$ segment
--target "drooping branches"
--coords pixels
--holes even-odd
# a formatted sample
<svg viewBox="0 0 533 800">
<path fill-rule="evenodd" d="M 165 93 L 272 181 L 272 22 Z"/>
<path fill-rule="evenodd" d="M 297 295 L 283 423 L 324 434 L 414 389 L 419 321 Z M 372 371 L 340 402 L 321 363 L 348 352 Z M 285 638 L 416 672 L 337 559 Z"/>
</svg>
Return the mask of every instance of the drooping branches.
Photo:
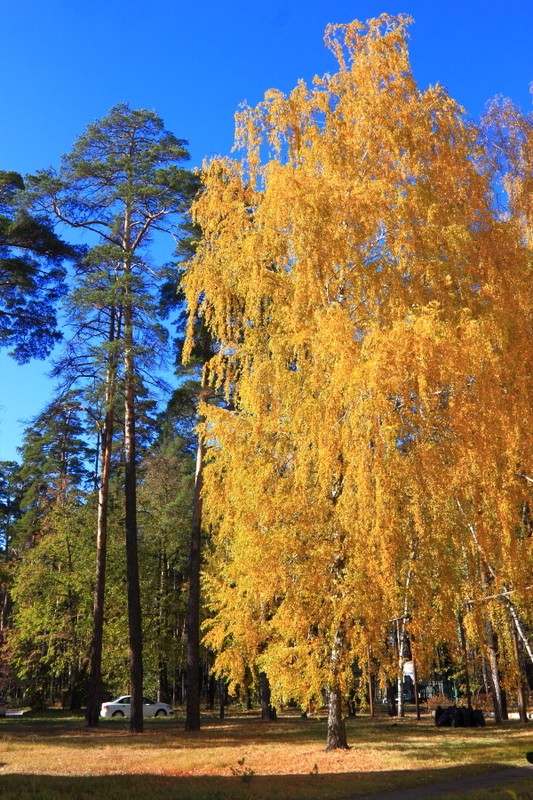
<svg viewBox="0 0 533 800">
<path fill-rule="evenodd" d="M 328 27 L 327 42 L 339 60 L 339 72 L 316 80 L 310 89 L 302 82 L 287 96 L 272 90 L 255 109 L 245 109 L 237 116 L 237 143 L 242 149 L 241 159 L 216 159 L 204 168 L 204 191 L 193 211 L 204 236 L 183 280 L 192 315 L 200 312 L 218 348 L 208 367 L 214 383 L 225 390 L 231 410 L 205 407 L 204 435 L 209 445 L 204 487 L 204 511 L 214 529 L 216 545 L 208 581 L 214 615 L 208 641 L 219 648 L 219 668 L 239 681 L 245 662 L 267 672 L 274 695 L 307 701 L 329 687 L 343 691 L 350 683 L 353 660 L 366 661 L 369 647 L 379 652 L 389 620 L 409 609 L 409 628 L 421 657 L 436 641 L 456 638 L 457 610 L 476 575 L 476 555 L 453 498 L 458 497 L 474 516 L 479 542 L 496 557 L 501 584 L 523 590 L 532 573 L 531 540 L 523 536 L 520 520 L 526 486 L 516 473 L 525 471 L 530 425 L 528 394 L 531 366 L 523 345 L 528 336 L 527 279 L 531 254 L 515 214 L 498 214 L 495 174 L 489 167 L 479 130 L 439 85 L 421 92 L 411 75 L 406 44 L 408 18 L 383 16 L 368 23 Z"/>
</svg>

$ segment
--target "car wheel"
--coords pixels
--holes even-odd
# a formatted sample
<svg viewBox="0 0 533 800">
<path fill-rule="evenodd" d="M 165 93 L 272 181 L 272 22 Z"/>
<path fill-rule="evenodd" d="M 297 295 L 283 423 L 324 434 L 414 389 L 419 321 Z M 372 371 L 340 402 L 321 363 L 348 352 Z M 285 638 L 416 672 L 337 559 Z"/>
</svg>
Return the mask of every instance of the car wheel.
<svg viewBox="0 0 533 800">
<path fill-rule="evenodd" d="M 118 711 L 113 712 L 112 717 L 124 717 L 124 712 L 120 710 L 116 710 Z"/>
<path fill-rule="evenodd" d="M 163 716 L 167 716 L 167 712 L 163 709 L 159 709 L 156 713 L 155 715 L 156 717 Z"/>
</svg>

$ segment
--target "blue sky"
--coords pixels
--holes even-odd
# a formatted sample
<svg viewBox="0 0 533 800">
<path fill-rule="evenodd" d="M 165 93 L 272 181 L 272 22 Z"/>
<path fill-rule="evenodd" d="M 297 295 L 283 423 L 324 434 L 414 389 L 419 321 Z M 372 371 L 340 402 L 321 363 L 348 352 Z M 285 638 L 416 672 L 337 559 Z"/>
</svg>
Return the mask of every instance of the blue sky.
<svg viewBox="0 0 533 800">
<path fill-rule="evenodd" d="M 472 116 L 480 115 L 487 100 L 499 93 L 510 97 L 527 110 L 531 110 L 530 84 L 533 80 L 533 0 L 440 0 L 367 0 L 363 1 L 323 0 L 156 0 L 5 0 L 2 6 L 2 49 L 0 91 L 0 168 L 25 173 L 56 164 L 88 124 L 101 117 L 117 102 L 156 110 L 173 133 L 190 141 L 191 165 L 199 167 L 206 156 L 230 153 L 233 140 L 233 115 L 241 102 L 257 103 L 269 87 L 289 91 L 300 77 L 310 82 L 314 75 L 335 69 L 335 61 L 322 43 L 326 23 L 368 19 L 383 13 L 409 13 L 415 21 L 411 29 L 410 51 L 414 73 L 421 88 L 441 82 Z M 39 413 L 51 397 L 52 385 L 46 378 L 47 364 L 36 362 L 20 367 L 0 352 L 0 460 L 16 458 L 25 421 Z"/>
</svg>

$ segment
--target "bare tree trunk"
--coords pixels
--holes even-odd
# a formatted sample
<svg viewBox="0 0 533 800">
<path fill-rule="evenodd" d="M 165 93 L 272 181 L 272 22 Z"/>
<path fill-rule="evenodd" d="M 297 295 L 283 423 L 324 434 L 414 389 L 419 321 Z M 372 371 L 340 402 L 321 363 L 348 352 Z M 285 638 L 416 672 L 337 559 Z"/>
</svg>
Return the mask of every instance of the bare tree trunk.
<svg viewBox="0 0 533 800">
<path fill-rule="evenodd" d="M 114 356 L 110 355 L 106 378 L 105 415 L 101 438 L 101 450 L 100 483 L 98 493 L 97 542 L 95 587 L 93 605 L 93 623 L 90 656 L 90 666 L 88 696 L 85 717 L 86 727 L 97 727 L 99 720 L 101 697 L 101 670 L 105 593 L 107 546 L 108 502 L 113 436 L 113 428 L 115 401 L 115 369 Z M 115 324 L 115 308 L 111 313 L 109 343 L 113 343 L 116 337 Z"/>
<path fill-rule="evenodd" d="M 458 614 L 458 626 L 462 657 L 467 700 L 467 706 L 470 711 L 472 710 L 472 701 L 469 672 L 468 663 L 468 657 L 465 633 L 461 617 Z"/>
<path fill-rule="evenodd" d="M 398 666 L 397 689 L 397 717 L 403 717 L 405 713 L 404 710 L 403 684 L 404 680 L 403 670 L 405 662 L 405 632 L 406 618 L 404 614 L 402 620 L 397 621 L 398 653 Z M 407 600 L 405 604 L 407 607 Z"/>
<path fill-rule="evenodd" d="M 157 698 L 159 702 L 170 702 L 171 698 L 167 657 L 166 656 L 163 647 L 168 631 L 168 623 L 167 616 L 165 612 L 164 601 L 165 594 L 167 590 L 168 560 L 166 553 L 162 547 L 159 552 L 159 581 L 158 612 L 158 646 L 159 650 L 158 661 L 158 683 Z"/>
<path fill-rule="evenodd" d="M 276 709 L 271 704 L 271 692 L 270 685 L 267 674 L 264 672 L 259 673 L 260 683 L 260 688 L 261 710 L 262 708 L 261 719 L 264 721 L 277 721 L 277 716 Z"/>
<path fill-rule="evenodd" d="M 372 664 L 370 645 L 367 649 L 368 681 L 369 705 L 370 716 L 373 717 L 375 716 L 373 683 Z"/>
<path fill-rule="evenodd" d="M 418 685 L 418 676 L 415 656 L 412 652 L 413 670 L 413 681 L 415 701 L 417 719 L 420 720 L 421 716 L 420 709 L 419 686 Z"/>
<path fill-rule="evenodd" d="M 223 719 L 225 715 L 225 707 L 227 700 L 227 688 L 225 680 L 221 678 L 219 681 L 219 718 Z"/>
<path fill-rule="evenodd" d="M 489 600 L 497 597 L 504 598 L 514 623 L 513 636 L 519 636 L 533 663 L 533 652 L 521 625 L 515 608 L 509 597 L 511 592 L 507 590 L 502 593 L 490 595 L 491 582 L 496 578 L 495 572 L 479 543 L 475 528 L 472 524 L 468 522 L 467 516 L 461 505 L 460 501 L 456 497 L 456 504 L 464 517 L 466 525 L 471 534 L 480 556 L 480 572 L 481 582 L 487 592 L 487 596 L 482 600 Z M 485 622 L 485 636 L 488 649 L 489 673 L 494 709 L 495 721 L 499 722 L 508 718 L 506 693 L 501 688 L 497 661 L 498 651 L 497 640 L 490 617 L 486 613 Z"/>
<path fill-rule="evenodd" d="M 524 684 L 522 667 L 519 644 L 517 633 L 512 616 L 510 621 L 511 629 L 511 635 L 516 666 L 517 674 L 517 701 L 520 719 L 522 723 L 528 723 L 527 704 L 527 695 Z"/>
<path fill-rule="evenodd" d="M 125 375 L 125 418 L 124 422 L 125 474 L 125 510 L 126 560 L 129 626 L 131 702 L 130 731 L 136 733 L 143 733 L 143 672 L 142 649 L 142 626 L 138 558 L 138 537 L 136 507 L 136 444 L 135 421 L 135 380 L 133 346 L 133 329 L 131 300 L 127 286 L 127 294 L 124 309 L 124 353 Z"/>
<path fill-rule="evenodd" d="M 533 651 L 526 635 L 524 631 L 514 604 L 511 601 L 507 594 L 506 600 L 514 626 L 515 633 L 519 636 L 523 646 L 532 664 L 533 664 Z"/>
<path fill-rule="evenodd" d="M 485 640 L 488 653 L 488 666 L 489 664 L 488 676 L 491 689 L 494 710 L 495 722 L 500 723 L 506 715 L 504 705 L 504 698 L 502 694 L 498 665 L 498 648 L 496 635 L 488 613 L 485 613 Z M 490 585 L 490 581 L 487 565 L 483 558 L 480 561 L 480 571 L 481 583 L 487 590 Z"/>
<path fill-rule="evenodd" d="M 1 596 L 0 621 L 0 643 L 4 642 L 3 641 L 3 637 L 4 633 L 8 626 L 8 622 L 10 614 L 11 603 L 10 600 L 10 595 L 7 587 L 3 587 L 3 593 Z"/>
<path fill-rule="evenodd" d="M 504 705 L 498 668 L 497 645 L 496 636 L 490 619 L 486 617 L 485 624 L 485 634 L 488 653 L 488 664 L 489 668 L 488 673 L 489 682 L 492 696 L 494 710 L 495 722 L 500 723 L 504 717 Z"/>
<path fill-rule="evenodd" d="M 387 679 L 386 686 L 387 711 L 387 715 L 390 717 L 397 716 L 397 701 L 395 691 L 394 684 L 391 680 Z"/>
<path fill-rule="evenodd" d="M 198 442 L 195 477 L 189 564 L 189 590 L 187 620 L 187 681 L 185 730 L 200 730 L 200 593 L 202 504 L 203 472 L 203 466 L 205 451 L 205 445 L 201 435 Z M 207 368 L 204 367 L 201 386 L 200 399 L 205 401 L 208 391 Z"/>
</svg>

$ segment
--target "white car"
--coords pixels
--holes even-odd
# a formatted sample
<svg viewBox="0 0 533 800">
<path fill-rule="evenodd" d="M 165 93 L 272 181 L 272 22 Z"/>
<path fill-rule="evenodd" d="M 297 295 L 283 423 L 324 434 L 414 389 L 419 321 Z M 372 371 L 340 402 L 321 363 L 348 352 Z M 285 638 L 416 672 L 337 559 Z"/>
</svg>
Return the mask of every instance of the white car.
<svg viewBox="0 0 533 800">
<path fill-rule="evenodd" d="M 130 717 L 131 696 L 122 696 L 115 700 L 103 703 L 101 707 L 100 717 Z M 143 697 L 143 717 L 160 717 L 174 714 L 171 706 L 165 703 L 156 702 L 146 697 Z"/>
</svg>

